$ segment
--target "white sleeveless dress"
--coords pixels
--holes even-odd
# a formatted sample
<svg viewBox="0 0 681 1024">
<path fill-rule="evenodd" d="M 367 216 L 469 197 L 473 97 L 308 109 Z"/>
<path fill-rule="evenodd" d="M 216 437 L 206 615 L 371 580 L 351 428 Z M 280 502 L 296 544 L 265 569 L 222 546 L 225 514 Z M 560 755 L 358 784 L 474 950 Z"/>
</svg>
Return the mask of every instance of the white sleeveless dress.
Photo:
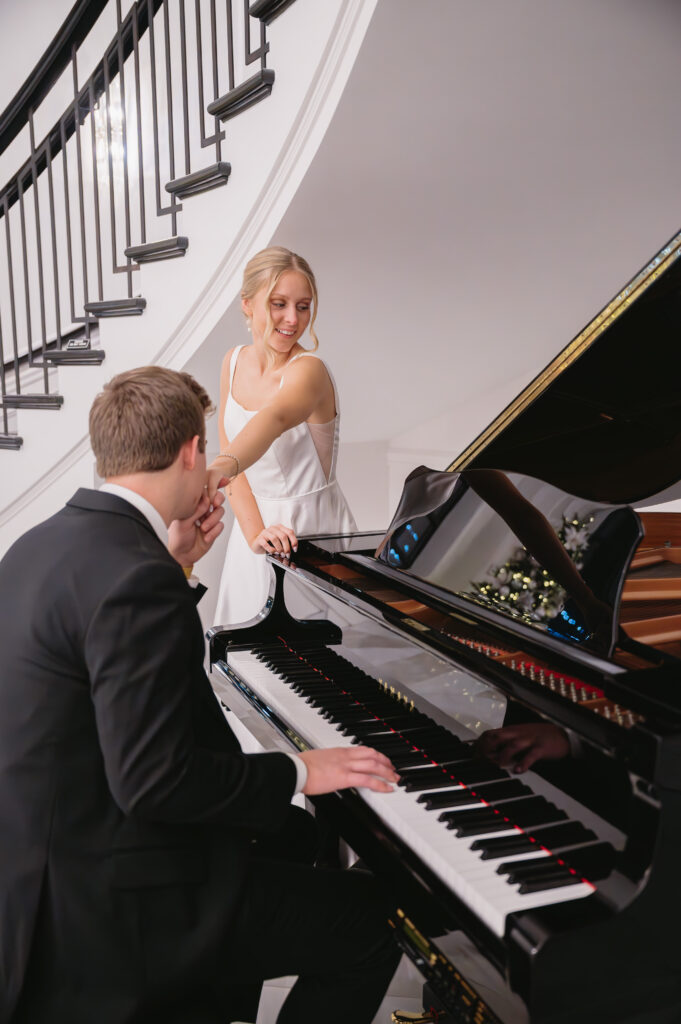
<svg viewBox="0 0 681 1024">
<path fill-rule="evenodd" d="M 298 538 L 307 534 L 353 532 L 358 528 L 335 476 L 339 442 L 340 416 L 336 385 L 327 367 L 333 387 L 336 411 L 328 480 L 308 424 L 304 422 L 284 432 L 245 474 L 258 506 L 264 525 L 269 526 L 280 523 L 293 529 Z M 273 571 L 265 556 L 253 554 L 235 520 L 230 536 L 219 591 L 215 620 L 218 625 L 233 625 L 256 617 L 266 603 Z M 228 438 L 232 441 L 258 410 L 245 410 L 233 398 L 232 385 L 238 356 L 243 345 L 233 351 L 230 363 L 229 392 L 225 406 L 224 427 Z M 305 356 L 317 358 L 310 353 L 300 353 L 289 362 Z"/>
</svg>

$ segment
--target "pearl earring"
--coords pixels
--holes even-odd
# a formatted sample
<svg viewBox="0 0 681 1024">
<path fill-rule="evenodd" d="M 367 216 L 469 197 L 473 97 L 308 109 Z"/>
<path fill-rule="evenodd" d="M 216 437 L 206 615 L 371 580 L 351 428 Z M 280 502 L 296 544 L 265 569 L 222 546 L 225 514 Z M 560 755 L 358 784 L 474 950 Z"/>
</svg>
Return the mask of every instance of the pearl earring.
<svg viewBox="0 0 681 1024">
<path fill-rule="evenodd" d="M 247 317 L 246 320 L 246 327 L 248 332 L 250 333 L 251 331 L 251 318 Z"/>
</svg>

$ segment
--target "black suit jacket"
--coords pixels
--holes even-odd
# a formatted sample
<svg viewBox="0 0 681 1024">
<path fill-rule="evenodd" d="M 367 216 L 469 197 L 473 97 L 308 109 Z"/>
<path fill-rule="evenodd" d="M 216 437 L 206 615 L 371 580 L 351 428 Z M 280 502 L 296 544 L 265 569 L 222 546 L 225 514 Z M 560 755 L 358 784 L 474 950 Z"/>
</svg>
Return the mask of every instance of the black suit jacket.
<svg viewBox="0 0 681 1024">
<path fill-rule="evenodd" d="M 222 714 L 203 669 L 203 635 L 193 593 L 181 570 L 137 509 L 114 495 L 80 489 L 62 511 L 24 535 L 0 562 L 0 1020 L 36 1024 L 118 1024 L 135 1021 L 191 1024 L 224 1021 L 220 973 L 231 942 L 230 926 L 254 835 L 282 827 L 295 786 L 295 766 L 285 754 L 243 755 Z"/>
</svg>

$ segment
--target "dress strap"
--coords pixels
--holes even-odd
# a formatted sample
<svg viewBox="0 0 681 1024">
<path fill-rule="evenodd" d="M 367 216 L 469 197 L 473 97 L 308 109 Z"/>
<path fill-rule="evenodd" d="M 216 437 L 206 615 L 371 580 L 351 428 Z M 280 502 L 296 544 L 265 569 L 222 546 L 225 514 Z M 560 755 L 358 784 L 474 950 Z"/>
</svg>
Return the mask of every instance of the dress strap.
<svg viewBox="0 0 681 1024">
<path fill-rule="evenodd" d="M 298 359 L 305 356 L 313 356 L 315 353 L 304 352 L 300 352 L 291 359 L 286 365 L 289 366 Z M 284 374 L 282 372 L 282 376 L 280 380 L 280 390 L 283 385 L 284 378 Z"/>
<path fill-rule="evenodd" d="M 286 365 L 289 366 L 298 359 L 304 357 L 311 357 L 319 360 L 324 366 L 331 382 L 334 393 L 334 400 L 337 416 L 339 411 L 338 394 L 334 378 L 326 363 L 317 356 L 317 354 L 312 352 L 303 351 L 294 356 Z M 284 375 L 283 372 L 280 381 L 280 390 L 284 380 Z"/>
<path fill-rule="evenodd" d="M 233 379 L 239 354 L 244 345 L 239 345 L 234 348 L 230 361 L 229 390 L 230 395 L 232 392 Z"/>
</svg>

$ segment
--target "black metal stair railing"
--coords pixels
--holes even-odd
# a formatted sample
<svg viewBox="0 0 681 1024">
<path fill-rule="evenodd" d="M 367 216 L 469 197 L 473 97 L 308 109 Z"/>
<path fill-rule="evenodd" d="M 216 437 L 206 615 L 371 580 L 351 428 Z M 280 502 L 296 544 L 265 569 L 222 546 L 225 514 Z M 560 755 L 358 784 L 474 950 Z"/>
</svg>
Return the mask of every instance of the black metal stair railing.
<svg viewBox="0 0 681 1024">
<path fill-rule="evenodd" d="M 63 399 L 51 391 L 50 366 L 100 364 L 105 353 L 92 345 L 93 328 L 100 318 L 142 315 L 147 302 L 136 292 L 136 273 L 143 263 L 183 257 L 191 240 L 179 232 L 178 216 L 187 197 L 228 183 L 231 168 L 223 153 L 225 134 L 221 124 L 271 94 L 275 75 L 266 65 L 269 48 L 265 27 L 294 0 L 129 0 L 125 14 L 121 0 L 78 0 L 44 56 L 0 118 L 0 157 L 19 135 L 28 135 L 28 158 L 0 191 L 0 269 L 0 448 L 19 449 L 23 440 L 12 430 L 14 410 L 25 408 L 60 408 Z M 107 17 L 115 23 L 115 32 L 97 65 L 83 81 L 77 61 L 83 43 L 99 32 Z M 36 126 L 44 116 L 43 102 L 49 97 L 52 110 L 61 99 L 68 70 L 71 94 L 63 97 L 63 113 L 36 143 Z M 26 369 L 32 370 L 27 392 Z"/>
</svg>

